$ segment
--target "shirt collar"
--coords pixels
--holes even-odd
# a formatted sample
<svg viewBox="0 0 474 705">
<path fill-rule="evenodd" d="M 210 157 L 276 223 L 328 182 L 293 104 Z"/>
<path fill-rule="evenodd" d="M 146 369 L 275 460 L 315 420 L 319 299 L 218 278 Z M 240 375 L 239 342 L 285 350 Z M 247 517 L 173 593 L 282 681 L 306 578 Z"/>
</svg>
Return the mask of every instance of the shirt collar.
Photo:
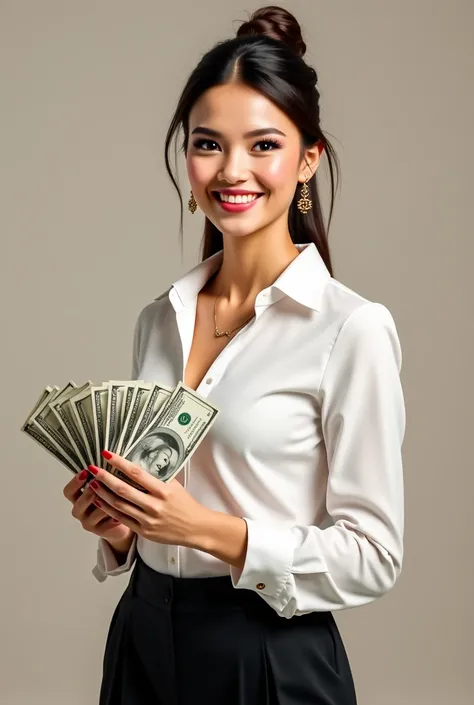
<svg viewBox="0 0 474 705">
<path fill-rule="evenodd" d="M 315 244 L 311 243 L 295 244 L 300 253 L 288 266 L 266 291 L 278 290 L 303 305 L 316 311 L 320 310 L 322 296 L 327 282 L 331 276 Z M 174 282 L 169 290 L 169 298 L 175 310 L 188 306 L 196 297 L 208 280 L 221 265 L 224 251 L 220 250 L 196 266 Z"/>
</svg>

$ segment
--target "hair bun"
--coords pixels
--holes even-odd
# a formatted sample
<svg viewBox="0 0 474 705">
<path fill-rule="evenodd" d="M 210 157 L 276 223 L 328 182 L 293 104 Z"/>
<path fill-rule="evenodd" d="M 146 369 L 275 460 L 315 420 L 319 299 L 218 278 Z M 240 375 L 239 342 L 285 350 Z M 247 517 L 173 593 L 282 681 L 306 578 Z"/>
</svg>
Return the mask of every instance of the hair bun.
<svg viewBox="0 0 474 705">
<path fill-rule="evenodd" d="M 283 8 L 276 6 L 267 6 L 257 10 L 251 15 L 250 19 L 242 24 L 237 32 L 237 37 L 252 35 L 254 36 L 261 35 L 270 37 L 277 40 L 281 41 L 291 48 L 298 56 L 303 57 L 306 52 L 306 45 L 303 39 L 300 25 L 294 16 L 289 12 Z"/>
</svg>

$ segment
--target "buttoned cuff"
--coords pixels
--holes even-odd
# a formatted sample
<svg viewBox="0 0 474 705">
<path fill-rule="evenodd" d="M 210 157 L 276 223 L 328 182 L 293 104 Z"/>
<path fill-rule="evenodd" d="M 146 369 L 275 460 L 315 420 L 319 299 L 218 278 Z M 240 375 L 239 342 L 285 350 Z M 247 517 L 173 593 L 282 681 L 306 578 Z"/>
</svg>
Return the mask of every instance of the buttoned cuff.
<svg viewBox="0 0 474 705">
<path fill-rule="evenodd" d="M 295 546 L 291 527 L 275 523 L 257 521 L 243 517 L 247 524 L 247 551 L 244 565 L 241 570 L 231 565 L 230 574 L 234 588 L 250 589 L 258 593 L 269 602 L 276 602 L 288 580 L 293 562 Z"/>
<path fill-rule="evenodd" d="M 117 558 L 110 544 L 104 538 L 99 538 L 97 552 L 97 562 L 92 571 L 93 574 L 99 582 L 103 582 L 109 575 L 113 576 L 122 574 L 130 570 L 136 556 L 136 547 L 137 535 L 135 535 L 124 563 L 119 565 Z"/>
</svg>

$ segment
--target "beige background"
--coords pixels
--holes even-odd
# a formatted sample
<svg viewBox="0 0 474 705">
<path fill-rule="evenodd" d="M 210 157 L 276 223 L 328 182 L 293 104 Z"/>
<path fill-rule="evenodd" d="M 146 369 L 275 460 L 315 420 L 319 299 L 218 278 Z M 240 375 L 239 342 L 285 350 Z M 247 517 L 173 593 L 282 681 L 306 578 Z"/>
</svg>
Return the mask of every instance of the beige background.
<svg viewBox="0 0 474 705">
<path fill-rule="evenodd" d="M 100 584 L 92 577 L 96 542 L 70 516 L 70 506 L 61 494 L 69 473 L 18 430 L 44 385 L 130 377 L 132 327 L 140 309 L 198 260 L 203 214 L 185 217 L 185 257 L 181 262 L 178 232 L 178 202 L 164 169 L 163 142 L 168 122 L 185 79 L 202 54 L 217 40 L 232 36 L 239 20 L 259 5 L 209 0 L 162 3 L 150 0 L 0 0 L 1 103 L 1 361 L 2 365 L 1 440 L 2 447 L 0 701 L 5 705 L 89 705 L 97 701 L 104 642 L 111 614 L 128 578 L 120 577 Z M 408 426 L 404 448 L 406 488 L 406 551 L 403 574 L 393 591 L 375 604 L 336 614 L 351 660 L 361 705 L 466 705 L 473 702 L 473 544 L 470 526 L 473 490 L 472 433 L 472 289 L 468 284 L 474 255 L 472 243 L 474 87 L 473 7 L 471 0 L 327 1 L 285 2 L 303 24 L 309 47 L 307 58 L 320 75 L 323 129 L 332 136 L 342 162 L 343 183 L 330 236 L 337 278 L 366 297 L 387 304 L 395 317 L 404 353 L 402 376 L 406 397 Z M 185 176 L 181 180 L 186 203 L 189 190 Z"/>
</svg>

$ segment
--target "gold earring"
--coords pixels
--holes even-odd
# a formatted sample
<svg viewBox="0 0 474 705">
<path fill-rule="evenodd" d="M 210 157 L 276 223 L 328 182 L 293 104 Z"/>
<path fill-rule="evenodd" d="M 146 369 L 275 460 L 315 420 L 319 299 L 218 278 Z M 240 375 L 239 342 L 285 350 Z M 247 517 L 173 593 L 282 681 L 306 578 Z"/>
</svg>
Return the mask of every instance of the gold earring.
<svg viewBox="0 0 474 705">
<path fill-rule="evenodd" d="M 301 198 L 297 201 L 297 206 L 301 213 L 305 214 L 312 209 L 312 202 L 309 196 L 310 192 L 306 181 L 303 185 L 301 192 Z"/>
<path fill-rule="evenodd" d="M 190 196 L 188 203 L 188 208 L 191 213 L 194 214 L 197 208 L 197 203 L 194 197 L 192 190 L 191 189 Z"/>
</svg>

